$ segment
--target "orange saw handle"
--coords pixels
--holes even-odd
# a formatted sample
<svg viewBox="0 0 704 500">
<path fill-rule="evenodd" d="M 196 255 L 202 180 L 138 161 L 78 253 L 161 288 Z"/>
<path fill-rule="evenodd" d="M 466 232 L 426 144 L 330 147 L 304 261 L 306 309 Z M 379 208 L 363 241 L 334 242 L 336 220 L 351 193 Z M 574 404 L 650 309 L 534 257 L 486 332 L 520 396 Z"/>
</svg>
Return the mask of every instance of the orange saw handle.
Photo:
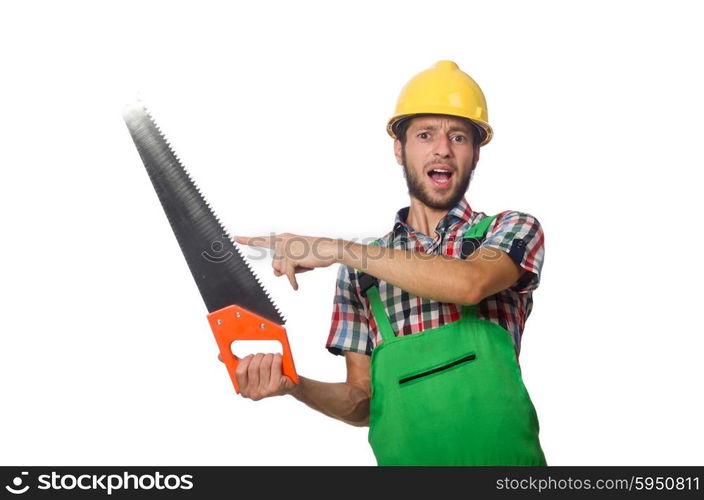
<svg viewBox="0 0 704 500">
<path fill-rule="evenodd" d="M 280 342 L 283 350 L 282 361 L 282 373 L 291 379 L 294 383 L 298 384 L 298 378 L 291 353 L 285 328 L 237 305 L 231 305 L 210 313 L 207 317 L 219 348 L 221 357 L 226 366 L 235 389 L 238 394 L 240 392 L 235 373 L 238 365 L 239 359 L 232 353 L 231 346 L 235 340 L 274 340 Z"/>
</svg>

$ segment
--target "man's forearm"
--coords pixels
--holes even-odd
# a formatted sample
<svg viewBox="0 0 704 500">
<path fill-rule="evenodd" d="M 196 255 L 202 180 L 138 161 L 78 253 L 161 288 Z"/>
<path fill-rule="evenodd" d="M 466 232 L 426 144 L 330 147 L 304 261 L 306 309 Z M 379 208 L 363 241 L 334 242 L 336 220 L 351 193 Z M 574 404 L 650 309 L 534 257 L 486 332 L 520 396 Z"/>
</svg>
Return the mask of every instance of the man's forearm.
<svg viewBox="0 0 704 500">
<path fill-rule="evenodd" d="M 442 302 L 471 304 L 480 301 L 481 286 L 479 273 L 473 271 L 471 262 L 438 255 L 434 255 L 374 246 L 369 246 L 343 242 L 337 246 L 337 262 L 363 271 L 415 295 Z"/>
<path fill-rule="evenodd" d="M 289 394 L 310 407 L 330 417 L 337 419 L 354 426 L 366 426 L 369 422 L 369 394 L 362 389 L 349 383 L 326 383 L 299 376 L 299 382 Z"/>
</svg>

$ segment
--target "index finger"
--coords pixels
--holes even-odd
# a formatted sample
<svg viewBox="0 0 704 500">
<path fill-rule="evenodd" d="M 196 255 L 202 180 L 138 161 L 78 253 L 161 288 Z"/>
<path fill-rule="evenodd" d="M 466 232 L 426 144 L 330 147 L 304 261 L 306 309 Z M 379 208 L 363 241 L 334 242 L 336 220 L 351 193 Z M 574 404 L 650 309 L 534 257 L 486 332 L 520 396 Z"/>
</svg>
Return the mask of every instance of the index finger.
<svg viewBox="0 0 704 500">
<path fill-rule="evenodd" d="M 254 246 L 273 249 L 274 247 L 274 242 L 272 237 L 268 236 L 257 236 L 253 237 L 243 236 L 234 236 L 234 241 L 238 243 L 250 246 Z"/>
</svg>

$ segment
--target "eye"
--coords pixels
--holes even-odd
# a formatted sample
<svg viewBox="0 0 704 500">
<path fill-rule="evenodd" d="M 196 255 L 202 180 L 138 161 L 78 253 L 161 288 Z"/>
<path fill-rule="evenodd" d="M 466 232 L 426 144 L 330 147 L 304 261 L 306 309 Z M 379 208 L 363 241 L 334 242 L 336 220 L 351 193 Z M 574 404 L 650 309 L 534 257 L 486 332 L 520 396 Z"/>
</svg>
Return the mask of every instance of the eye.
<svg viewBox="0 0 704 500">
<path fill-rule="evenodd" d="M 429 133 L 427 132 L 420 132 L 417 136 L 418 138 L 423 139 L 428 139 L 429 137 Z"/>
<path fill-rule="evenodd" d="M 459 135 L 452 136 L 451 140 L 457 143 L 461 144 L 466 142 L 467 140 L 466 136 L 457 134 Z"/>
</svg>

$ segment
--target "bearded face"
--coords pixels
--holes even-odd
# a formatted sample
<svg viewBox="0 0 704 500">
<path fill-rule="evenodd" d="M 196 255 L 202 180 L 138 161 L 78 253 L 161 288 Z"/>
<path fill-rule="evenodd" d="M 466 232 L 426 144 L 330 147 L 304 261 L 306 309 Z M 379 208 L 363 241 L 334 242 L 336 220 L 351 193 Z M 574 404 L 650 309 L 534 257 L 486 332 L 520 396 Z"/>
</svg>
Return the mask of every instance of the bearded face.
<svg viewBox="0 0 704 500">
<path fill-rule="evenodd" d="M 474 129 L 463 120 L 445 116 L 426 116 L 413 119 L 406 132 L 406 142 L 404 146 L 397 140 L 395 144 L 397 160 L 403 166 L 408 188 L 409 195 L 432 209 L 448 210 L 458 203 L 466 193 L 479 155 L 479 148 L 474 146 Z"/>
</svg>

